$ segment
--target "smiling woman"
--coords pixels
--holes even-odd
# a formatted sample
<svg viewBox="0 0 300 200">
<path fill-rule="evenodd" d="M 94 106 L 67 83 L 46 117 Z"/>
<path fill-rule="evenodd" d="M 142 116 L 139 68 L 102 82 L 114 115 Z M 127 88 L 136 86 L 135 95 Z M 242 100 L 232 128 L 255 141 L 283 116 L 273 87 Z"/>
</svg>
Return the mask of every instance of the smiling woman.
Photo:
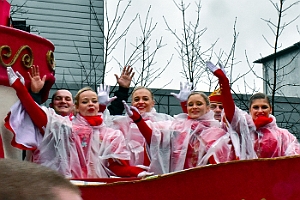
<svg viewBox="0 0 300 200">
<path fill-rule="evenodd" d="M 110 116 L 111 125 L 114 129 L 121 130 L 125 138 L 127 146 L 131 154 L 130 158 L 130 165 L 144 165 L 148 167 L 150 164 L 150 160 L 149 155 L 146 150 L 147 146 L 146 145 L 145 139 L 141 133 L 133 120 L 128 116 Z M 162 121 L 170 123 L 174 118 L 164 113 L 157 113 L 154 107 L 155 102 L 154 97 L 150 89 L 143 86 L 138 86 L 133 90 L 131 104 L 140 114 L 141 112 L 141 117 L 147 122 L 157 122 Z"/>
<path fill-rule="evenodd" d="M 146 112 L 150 112 L 154 106 L 154 99 L 153 94 L 150 89 L 147 88 L 143 86 L 139 86 L 135 88 L 132 93 L 132 105 L 138 109 L 141 114 Z"/>
<path fill-rule="evenodd" d="M 272 112 L 272 108 L 270 102 L 270 101 L 267 95 L 263 93 L 256 93 L 250 97 L 250 102 L 249 111 L 255 123 L 258 119 L 260 117 L 267 117 L 267 119 Z"/>
<path fill-rule="evenodd" d="M 187 103 L 187 109 L 189 118 L 194 119 L 196 119 L 202 116 L 208 112 L 209 112 L 210 107 L 210 103 L 208 97 L 203 93 L 198 92 L 194 92 L 189 95 Z"/>
<path fill-rule="evenodd" d="M 244 152 L 248 152 L 245 156 L 240 159 L 267 158 L 295 155 L 299 155 L 300 151 L 300 145 L 296 137 L 287 130 L 278 127 L 276 123 L 276 118 L 271 114 L 272 110 L 268 96 L 262 93 L 255 93 L 250 99 L 250 105 L 249 114 L 236 107 L 231 94 L 229 81 L 223 71 L 210 62 L 207 62 L 207 68 L 217 77 L 218 77 L 221 88 L 222 101 L 226 117 L 232 130 L 234 130 L 242 139 L 240 141 Z"/>
</svg>

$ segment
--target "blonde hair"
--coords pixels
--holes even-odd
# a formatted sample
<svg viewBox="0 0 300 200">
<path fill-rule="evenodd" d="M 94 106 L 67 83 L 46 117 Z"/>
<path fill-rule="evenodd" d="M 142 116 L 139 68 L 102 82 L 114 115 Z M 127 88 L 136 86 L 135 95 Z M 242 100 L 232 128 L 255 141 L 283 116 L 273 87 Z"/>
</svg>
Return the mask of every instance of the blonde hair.
<svg viewBox="0 0 300 200">
<path fill-rule="evenodd" d="M 79 104 L 79 98 L 80 94 L 81 94 L 86 91 L 91 91 L 96 93 L 91 87 L 87 86 L 79 90 L 75 96 L 75 105 L 78 106 Z"/>
<path fill-rule="evenodd" d="M 149 91 L 151 96 L 152 100 L 154 100 L 154 96 L 151 90 L 148 88 L 144 86 L 138 86 L 136 87 L 135 87 L 132 93 L 132 98 L 133 96 L 133 95 L 137 90 L 141 89 L 145 89 Z"/>
</svg>

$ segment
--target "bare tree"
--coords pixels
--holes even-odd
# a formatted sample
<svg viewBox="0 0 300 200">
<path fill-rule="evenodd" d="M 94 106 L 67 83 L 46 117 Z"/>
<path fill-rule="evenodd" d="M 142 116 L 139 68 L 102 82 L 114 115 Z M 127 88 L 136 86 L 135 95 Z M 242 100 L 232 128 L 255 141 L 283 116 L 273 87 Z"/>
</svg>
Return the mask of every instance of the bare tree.
<svg viewBox="0 0 300 200">
<path fill-rule="evenodd" d="M 14 25 L 14 17 L 26 15 L 28 12 L 27 5 L 26 5 L 28 1 L 29 0 L 25 0 L 25 1 L 21 3 L 17 1 L 17 2 L 12 0 L 10 3 L 11 5 L 10 13 L 12 25 Z M 28 27 L 23 27 L 20 29 L 33 33 L 40 34 L 40 29 L 39 31 L 38 27 L 32 26 L 26 26 Z"/>
<path fill-rule="evenodd" d="M 258 75 L 255 71 L 251 69 L 253 73 L 257 78 L 263 80 L 265 93 L 271 97 L 272 114 L 278 119 L 277 123 L 283 128 L 289 129 L 292 133 L 296 134 L 298 138 L 299 126 L 298 127 L 300 109 L 297 102 L 291 98 L 287 98 L 284 94 L 283 90 L 292 87 L 300 85 L 296 84 L 290 81 L 289 76 L 296 71 L 296 67 L 292 64 L 299 55 L 300 51 L 296 51 L 295 53 L 288 55 L 291 56 L 287 59 L 280 58 L 278 53 L 282 45 L 280 41 L 280 37 L 287 26 L 291 25 L 294 21 L 300 17 L 298 15 L 287 22 L 284 21 L 284 17 L 286 17 L 290 10 L 296 5 L 300 3 L 300 1 L 295 1 L 289 4 L 285 0 L 281 0 L 275 1 L 270 0 L 270 2 L 275 9 L 277 14 L 277 17 L 275 21 L 268 19 L 262 19 L 267 25 L 271 31 L 274 37 L 273 39 L 268 38 L 263 35 L 264 40 L 266 41 L 269 46 L 273 49 L 273 53 L 268 61 L 263 61 L 259 60 L 255 63 L 263 63 L 263 76 Z M 249 67 L 251 65 L 248 63 Z"/>
<path fill-rule="evenodd" d="M 159 68 L 155 68 L 155 56 L 160 49 L 165 46 L 162 42 L 162 37 L 157 40 L 155 44 L 152 44 L 152 34 L 156 27 L 157 23 L 154 23 L 150 15 L 151 5 L 149 8 L 143 24 L 141 17 L 137 12 L 130 22 L 124 21 L 125 16 L 131 4 L 131 0 L 124 6 L 122 0 L 118 0 L 113 14 L 110 14 L 108 8 L 108 1 L 104 0 L 104 4 L 105 12 L 104 21 L 98 18 L 98 14 L 91 2 L 91 9 L 97 24 L 104 38 L 104 44 L 102 41 L 98 41 L 102 47 L 104 55 L 103 56 L 103 66 L 94 65 L 96 57 L 91 58 L 90 66 L 84 66 L 83 62 L 80 63 L 82 69 L 83 79 L 87 81 L 90 86 L 92 82 L 99 83 L 99 82 L 104 83 L 104 77 L 111 69 L 107 68 L 108 63 L 115 60 L 121 70 L 126 65 L 135 66 L 136 75 L 134 81 L 134 85 L 142 85 L 147 87 L 163 73 L 171 61 L 172 57 L 168 60 L 166 66 Z M 137 38 L 135 43 L 130 42 L 130 48 L 126 47 L 128 39 L 126 37 L 133 24 L 138 18 L 139 25 L 141 32 L 141 36 Z M 120 46 L 123 42 L 125 43 L 124 50 L 124 59 L 121 61 L 113 55 L 113 51 Z M 100 68 L 102 71 L 102 75 L 93 72 Z M 80 59 L 80 54 L 78 48 L 76 48 Z M 124 23 L 128 23 L 124 29 Z M 88 38 L 91 44 L 92 38 Z M 91 75 L 96 77 L 91 79 Z M 129 54 L 129 57 L 125 57 Z"/>
<path fill-rule="evenodd" d="M 157 40 L 155 40 L 155 44 L 151 43 L 153 38 L 152 36 L 155 29 L 157 25 L 157 22 L 153 24 L 153 18 L 150 18 L 150 13 L 151 7 L 150 5 L 147 12 L 144 23 L 143 23 L 139 14 L 138 20 L 141 33 L 141 36 L 137 37 L 135 44 L 131 44 L 135 50 L 135 59 L 128 60 L 128 62 L 132 63 L 131 65 L 137 64 L 141 67 L 135 67 L 138 76 L 135 81 L 135 85 L 140 85 L 148 87 L 152 84 L 155 79 L 156 81 L 165 70 L 170 63 L 172 59 L 172 55 L 167 61 L 166 65 L 162 67 L 155 67 L 156 64 L 155 57 L 158 51 L 166 45 L 162 43 L 163 39 L 162 36 Z"/>
<path fill-rule="evenodd" d="M 24 10 L 24 7 L 26 4 L 28 0 L 24 1 L 25 2 L 19 5 L 20 4 L 14 4 L 13 0 L 10 2 L 11 7 L 10 14 L 12 16 L 16 14 L 24 14 L 28 12 L 25 8 Z"/>
<path fill-rule="evenodd" d="M 276 3 L 270 0 L 270 2 L 275 9 L 277 13 L 277 21 L 275 22 L 270 19 L 261 19 L 266 22 L 272 33 L 274 37 L 274 44 L 267 38 L 263 35 L 264 39 L 267 43 L 273 50 L 273 60 L 270 62 L 264 64 L 264 76 L 259 76 L 253 69 L 252 71 L 257 78 L 263 80 L 265 87 L 266 94 L 270 94 L 272 102 L 272 107 L 274 107 L 275 99 L 275 95 L 282 95 L 281 91 L 284 87 L 288 86 L 292 86 L 295 84 L 287 83 L 285 82 L 285 78 L 293 72 L 296 68 L 288 68 L 288 67 L 296 57 L 297 54 L 293 55 L 287 62 L 278 64 L 278 58 L 277 54 L 279 50 L 282 45 L 279 41 L 280 36 L 281 36 L 284 29 L 298 18 L 299 18 L 299 15 L 294 18 L 288 22 L 284 22 L 283 19 L 287 12 L 294 6 L 300 2 L 299 0 L 288 5 L 285 5 L 285 0 L 280 0 Z M 273 110 L 271 114 L 274 114 L 275 110 Z"/>
<path fill-rule="evenodd" d="M 85 66 L 81 61 L 80 65 L 82 69 L 82 78 L 87 84 L 96 86 L 99 83 L 104 83 L 104 78 L 106 74 L 110 69 L 107 69 L 107 64 L 111 61 L 113 52 L 117 47 L 120 41 L 125 38 L 130 28 L 133 23 L 137 18 L 138 14 L 130 21 L 128 23 L 124 21 L 125 16 L 128 10 L 131 5 L 131 0 L 128 0 L 125 5 L 124 5 L 122 0 L 118 0 L 113 14 L 110 14 L 108 8 L 108 1 L 104 0 L 104 20 L 98 17 L 101 15 L 93 5 L 92 1 L 90 0 L 91 15 L 93 15 L 95 22 L 100 30 L 100 32 L 103 36 L 104 42 L 97 39 L 91 35 L 89 39 L 89 44 L 92 45 L 92 40 L 94 40 L 100 45 L 103 52 L 103 57 L 98 55 L 94 55 L 93 52 L 90 52 L 90 66 Z M 123 24 L 126 23 L 128 24 L 122 30 Z M 76 48 L 80 59 L 80 54 L 78 48 Z M 100 64 L 95 60 L 100 59 Z M 101 71 L 101 74 L 96 72 Z"/>
<path fill-rule="evenodd" d="M 205 60 L 210 57 L 214 44 L 209 48 L 205 50 L 202 50 L 201 45 L 201 38 L 207 29 L 200 27 L 200 14 L 201 6 L 200 2 L 196 3 L 196 17 L 195 22 L 188 21 L 186 18 L 187 11 L 191 4 L 186 5 L 183 0 L 177 4 L 174 0 L 174 3 L 178 9 L 181 13 L 182 17 L 182 32 L 178 33 L 170 27 L 165 17 L 164 20 L 168 30 L 174 35 L 177 40 L 177 47 L 175 48 L 181 60 L 182 69 L 181 74 L 187 81 L 192 83 L 193 88 L 200 82 L 201 82 L 200 78 L 203 79 L 203 77 L 207 76 L 205 64 Z"/>
<path fill-rule="evenodd" d="M 272 45 L 267 38 L 263 36 L 265 40 L 274 51 L 274 57 L 273 62 L 271 65 L 267 65 L 265 66 L 270 73 L 270 70 L 273 74 L 274 75 L 270 77 L 266 77 L 269 79 L 264 79 L 264 83 L 265 82 L 267 86 L 267 91 L 268 89 L 271 91 L 272 105 L 274 108 L 275 97 L 276 93 L 278 95 L 281 88 L 288 86 L 292 86 L 289 84 L 285 84 L 283 80 L 284 80 L 287 75 L 291 74 L 294 70 L 294 68 L 290 69 L 287 70 L 287 66 L 294 60 L 296 56 L 293 56 L 291 60 L 288 61 L 288 63 L 279 66 L 277 63 L 277 54 L 278 50 L 281 46 L 279 42 L 279 38 L 286 27 L 296 20 L 299 16 L 299 15 L 295 17 L 295 18 L 288 22 L 282 22 L 283 18 L 288 10 L 292 8 L 292 7 L 300 2 L 300 1 L 297 1 L 288 5 L 285 8 L 285 0 L 279 0 L 279 4 L 272 1 L 270 1 L 274 8 L 276 9 L 278 17 L 276 22 L 275 23 L 270 20 L 263 19 L 267 24 L 275 37 L 274 44 Z M 274 110 L 273 113 L 274 115 Z"/>
<path fill-rule="evenodd" d="M 201 7 L 200 0 L 196 5 L 196 13 L 195 22 L 188 21 L 186 17 L 188 13 L 188 9 L 191 4 L 185 5 L 183 0 L 179 4 L 177 4 L 174 2 L 178 9 L 181 13 L 183 26 L 182 27 L 182 32 L 178 33 L 169 26 L 165 18 L 165 22 L 169 31 L 176 37 L 177 41 L 177 47 L 176 49 L 180 58 L 182 62 L 182 71 L 181 73 L 187 82 L 192 82 L 194 88 L 200 81 L 208 86 L 208 91 L 212 91 L 218 87 L 218 82 L 214 75 L 209 72 L 206 68 L 205 63 L 206 60 L 210 60 L 213 56 L 217 57 L 219 62 L 223 64 L 226 70 L 230 80 L 231 85 L 232 84 L 240 79 L 244 77 L 252 71 L 249 70 L 243 74 L 239 74 L 235 79 L 232 76 L 234 68 L 240 61 L 237 61 L 235 57 L 236 44 L 238 37 L 238 33 L 236 29 L 237 18 L 235 19 L 233 27 L 233 42 L 227 54 L 225 50 L 220 49 L 217 55 L 214 51 L 216 43 L 219 41 L 217 40 L 207 49 L 203 50 L 201 41 L 203 35 L 207 29 L 200 27 L 200 15 Z"/>
<path fill-rule="evenodd" d="M 156 56 L 160 49 L 166 46 L 163 42 L 162 36 L 157 39 L 153 37 L 155 30 L 157 26 L 157 22 L 153 22 L 153 18 L 150 15 L 151 7 L 150 5 L 144 19 L 142 19 L 141 15 L 138 15 L 139 28 L 140 34 L 136 37 L 135 42 L 131 42 L 128 48 L 126 39 L 124 45 L 123 63 L 121 63 L 119 59 L 114 57 L 115 61 L 117 62 L 120 69 L 125 65 L 129 65 L 134 67 L 135 72 L 135 76 L 133 82 L 133 87 L 140 85 L 142 86 L 149 87 L 154 81 L 159 79 L 161 74 L 165 72 L 166 69 L 169 65 L 172 59 L 173 55 L 170 55 L 170 58 L 167 60 L 165 65 L 161 67 L 157 67 Z M 160 106 L 162 98 L 155 98 L 158 113 L 159 111 L 167 112 L 164 106 Z M 168 82 L 160 87 L 162 89 L 171 82 Z M 160 93 L 160 91 L 153 89 L 154 96 L 156 93 Z M 135 29 L 135 34 L 138 34 L 137 29 Z"/>
</svg>

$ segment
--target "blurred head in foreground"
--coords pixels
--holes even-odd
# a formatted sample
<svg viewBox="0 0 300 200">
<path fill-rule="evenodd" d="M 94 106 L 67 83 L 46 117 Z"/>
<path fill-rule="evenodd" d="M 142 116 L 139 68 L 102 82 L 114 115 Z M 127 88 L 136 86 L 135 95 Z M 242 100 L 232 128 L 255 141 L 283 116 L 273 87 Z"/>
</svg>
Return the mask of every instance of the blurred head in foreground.
<svg viewBox="0 0 300 200">
<path fill-rule="evenodd" d="M 25 161 L 21 161 L 9 159 L 0 159 L 0 199 L 11 200 L 33 200 L 31 199 L 38 200 L 82 200 L 79 189 L 68 180 L 58 173 L 44 166 Z"/>
</svg>

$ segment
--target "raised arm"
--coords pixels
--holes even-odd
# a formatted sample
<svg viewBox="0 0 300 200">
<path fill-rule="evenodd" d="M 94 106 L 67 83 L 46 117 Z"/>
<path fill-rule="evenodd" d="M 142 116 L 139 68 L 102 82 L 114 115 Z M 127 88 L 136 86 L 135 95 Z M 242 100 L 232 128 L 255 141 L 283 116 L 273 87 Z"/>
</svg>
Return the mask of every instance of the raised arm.
<svg viewBox="0 0 300 200">
<path fill-rule="evenodd" d="M 46 127 L 47 121 L 47 117 L 44 111 L 35 103 L 33 99 L 30 95 L 26 87 L 21 83 L 20 76 L 15 73 L 11 67 L 7 67 L 7 72 L 9 80 L 10 85 L 16 90 L 16 93 L 26 111 L 29 115 L 33 122 L 39 129 L 41 133 L 44 133 L 43 128 L 44 127 Z"/>
<path fill-rule="evenodd" d="M 40 78 L 39 67 L 40 66 L 36 66 L 34 64 L 31 68 L 31 74 L 29 71 L 28 73 L 31 83 L 31 90 L 29 92 L 32 97 L 36 103 L 41 104 L 42 104 L 42 94 L 40 93 L 44 86 L 45 85 L 46 75 L 44 75 L 42 79 Z"/>
<path fill-rule="evenodd" d="M 195 91 L 195 87 L 192 91 L 191 87 L 192 89 L 192 84 L 188 82 L 182 83 L 181 81 L 180 83 L 180 92 L 178 94 L 174 93 L 169 93 L 172 95 L 177 99 L 180 101 L 181 107 L 183 112 L 186 113 L 187 113 L 187 100 L 190 94 L 194 91 Z"/>
<path fill-rule="evenodd" d="M 129 97 L 129 90 L 130 84 L 135 73 L 134 71 L 133 73 L 133 68 L 130 66 L 125 66 L 123 69 L 120 77 L 116 74 L 115 73 L 116 80 L 119 86 L 119 88 L 114 94 L 114 96 L 118 97 L 108 106 L 108 109 L 112 115 L 122 115 L 124 108 L 122 101 L 127 101 Z"/>
<path fill-rule="evenodd" d="M 224 69 L 222 65 L 220 65 L 221 68 L 216 67 L 214 64 L 209 61 L 207 61 L 206 64 L 207 68 L 219 79 L 219 83 L 221 90 L 221 96 L 222 102 L 224 109 L 225 115 L 228 121 L 230 122 L 232 121 L 235 110 L 235 104 L 231 93 L 229 81 L 225 73 Z"/>
<path fill-rule="evenodd" d="M 111 86 L 107 85 L 100 84 L 98 88 L 97 86 L 97 91 L 99 106 L 99 110 L 100 112 L 104 112 L 104 111 L 109 103 L 110 103 L 116 99 L 117 97 L 115 96 L 111 98 L 109 96 L 110 91 L 110 87 Z M 111 114 L 113 115 L 112 112 Z"/>
</svg>

